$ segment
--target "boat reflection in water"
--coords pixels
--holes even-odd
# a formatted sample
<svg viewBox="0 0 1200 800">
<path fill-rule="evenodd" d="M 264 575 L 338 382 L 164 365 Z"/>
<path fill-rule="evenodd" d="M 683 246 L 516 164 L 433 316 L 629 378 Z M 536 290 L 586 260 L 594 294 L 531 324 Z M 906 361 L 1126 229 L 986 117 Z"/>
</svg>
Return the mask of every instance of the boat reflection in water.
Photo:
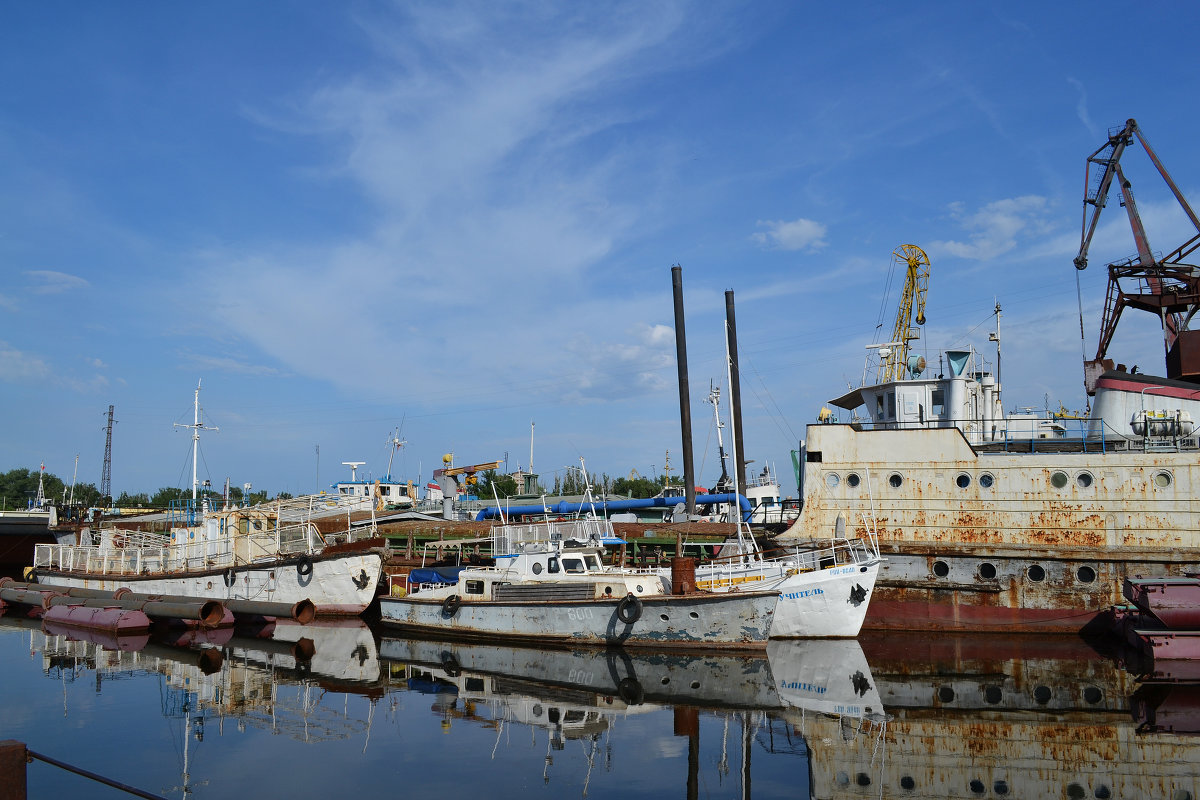
<svg viewBox="0 0 1200 800">
<path fill-rule="evenodd" d="M 726 796 L 769 798 L 1022 797 L 1196 799 L 1200 741 L 1192 710 L 1195 687 L 1161 665 L 1137 676 L 1074 637 L 863 636 L 858 640 L 781 640 L 754 654 L 701 656 L 579 649 L 534 649 L 383 637 L 361 623 L 271 627 L 113 639 L 74 630 L 64 634 L 35 620 L 0 615 L 0 656 L 8 686 L 24 694 L 21 708 L 6 707 L 5 737 L 26 741 L 35 749 L 100 770 L 111 777 L 174 796 L 316 796 L 335 793 L 384 794 L 401 782 L 415 794 L 525 798 L 539 773 L 556 794 L 640 798 Z M 31 797 L 84 792 L 77 777 L 30 766 L 30 775 L 43 783 Z M 123 743 L 116 750 L 84 731 L 120 729 Z M 174 734 L 160 736 L 163 716 Z"/>
<path fill-rule="evenodd" d="M 1141 683 L 1076 637 L 923 636 L 871 634 L 860 638 L 889 716 L 886 765 L 882 775 L 884 793 L 922 797 L 972 797 L 1159 798 L 1194 800 L 1200 791 L 1195 764 L 1200 762 L 1200 738 L 1174 735 L 1138 723 L 1135 697 Z M 814 759 L 814 771 L 842 787 L 846 796 L 877 796 L 881 788 L 839 765 Z"/>
<path fill-rule="evenodd" d="M 853 640 L 772 640 L 765 655 L 662 655 L 590 648 L 549 650 L 385 637 L 380 642 L 380 657 L 407 669 L 408 688 L 434 695 L 443 730 L 449 730 L 455 720 L 466 720 L 496 730 L 493 758 L 511 725 L 547 731 L 546 764 L 573 739 L 584 741 L 584 794 L 604 738 L 610 749 L 619 723 L 634 716 L 673 711 L 673 735 L 687 738 L 686 797 L 696 797 L 700 783 L 701 717 L 720 723 L 718 774 L 728 775 L 730 758 L 740 762 L 738 774 L 743 796 L 750 796 L 751 754 L 756 745 L 772 754 L 800 756 L 802 760 L 776 763 L 772 771 L 783 774 L 788 796 L 814 796 L 806 737 L 814 736 L 841 760 L 857 762 L 860 753 L 864 769 L 882 766 L 877 754 L 887 718 L 861 647 Z"/>
</svg>

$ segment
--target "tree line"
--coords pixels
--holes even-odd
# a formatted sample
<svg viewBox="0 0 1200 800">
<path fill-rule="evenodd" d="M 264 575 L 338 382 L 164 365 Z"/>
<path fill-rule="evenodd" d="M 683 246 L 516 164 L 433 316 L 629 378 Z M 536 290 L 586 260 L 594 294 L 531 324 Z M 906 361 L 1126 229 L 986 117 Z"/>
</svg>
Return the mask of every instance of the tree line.
<svg viewBox="0 0 1200 800">
<path fill-rule="evenodd" d="M 73 500 L 74 505 L 86 507 L 153 508 L 168 508 L 172 501 L 191 499 L 191 490 L 174 487 L 162 487 L 152 494 L 122 492 L 117 498 L 104 498 L 93 483 L 76 483 L 74 489 L 53 473 L 46 472 L 41 475 L 44 494 L 47 500 L 57 505 L 64 505 Z M 23 468 L 18 468 L 0 474 L 0 510 L 18 510 L 28 508 L 36 498 L 40 471 Z M 233 503 L 255 505 L 269 500 L 268 491 L 256 491 L 244 496 L 242 488 L 230 485 L 230 498 Z M 292 496 L 286 492 L 280 492 L 275 499 L 287 499 Z M 221 497 L 220 493 L 208 491 L 207 495 Z"/>
</svg>

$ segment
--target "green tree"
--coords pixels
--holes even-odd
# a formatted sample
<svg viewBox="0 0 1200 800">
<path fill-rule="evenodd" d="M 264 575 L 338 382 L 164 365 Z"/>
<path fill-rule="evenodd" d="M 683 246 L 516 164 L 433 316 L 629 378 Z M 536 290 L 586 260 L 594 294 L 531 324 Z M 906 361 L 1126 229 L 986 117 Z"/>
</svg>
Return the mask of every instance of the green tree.
<svg viewBox="0 0 1200 800">
<path fill-rule="evenodd" d="M 113 504 L 120 508 L 142 508 L 150 506 L 150 497 L 145 493 L 141 493 L 131 494 L 123 491 Z"/>
<path fill-rule="evenodd" d="M 619 478 L 612 483 L 612 491 L 617 494 L 625 495 L 635 498 L 646 498 L 655 496 L 662 488 L 660 483 L 645 477 L 638 477 L 633 479 Z"/>
<path fill-rule="evenodd" d="M 502 500 L 518 493 L 516 481 L 512 476 L 499 474 L 494 468 L 476 474 L 477 482 L 471 491 L 485 502 L 497 496 Z M 493 495 L 493 487 L 495 491 Z"/>
</svg>

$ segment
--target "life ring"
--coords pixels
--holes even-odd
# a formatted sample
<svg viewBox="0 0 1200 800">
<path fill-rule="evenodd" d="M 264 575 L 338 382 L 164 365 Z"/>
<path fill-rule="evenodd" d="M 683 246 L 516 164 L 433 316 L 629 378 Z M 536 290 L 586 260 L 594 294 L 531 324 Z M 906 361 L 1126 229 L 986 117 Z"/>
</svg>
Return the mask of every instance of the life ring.
<svg viewBox="0 0 1200 800">
<path fill-rule="evenodd" d="M 313 565 L 311 559 L 307 556 L 301 556 L 297 563 L 296 567 L 298 575 L 302 577 L 306 577 L 312 574 L 313 570 Z"/>
<path fill-rule="evenodd" d="M 450 651 L 443 651 L 440 658 L 443 669 L 449 677 L 458 677 L 461 673 L 461 667 L 455 656 Z"/>
<path fill-rule="evenodd" d="M 236 579 L 233 571 L 231 568 L 227 568 L 223 574 L 223 582 L 227 588 L 232 588 Z"/>
<path fill-rule="evenodd" d="M 636 705 L 641 704 L 644 700 L 645 695 L 643 687 L 638 680 L 632 677 L 626 677 L 619 682 L 617 688 L 617 696 L 628 705 Z"/>
<path fill-rule="evenodd" d="M 643 607 L 641 600 L 636 597 L 631 593 L 629 593 L 618 602 L 616 614 L 619 620 L 623 623 L 628 625 L 637 621 L 640 617 L 642 613 Z"/>
<path fill-rule="evenodd" d="M 443 614 L 447 616 L 454 616 L 461 606 L 461 598 L 457 595 L 450 595 L 443 601 L 442 608 Z"/>
</svg>

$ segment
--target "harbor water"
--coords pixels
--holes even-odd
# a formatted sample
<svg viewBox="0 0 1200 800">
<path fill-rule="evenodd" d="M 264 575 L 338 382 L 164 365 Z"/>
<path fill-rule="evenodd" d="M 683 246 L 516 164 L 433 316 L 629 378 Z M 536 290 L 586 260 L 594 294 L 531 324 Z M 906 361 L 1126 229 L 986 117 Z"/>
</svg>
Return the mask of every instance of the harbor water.
<svg viewBox="0 0 1200 800">
<path fill-rule="evenodd" d="M 20 740 L 32 751 L 157 795 L 174 798 L 482 797 L 495 798 L 927 798 L 1034 797 L 1195 799 L 1200 742 L 1191 686 L 1150 684 L 1130 672 L 1117 654 L 1099 652 L 1076 637 L 997 638 L 869 634 L 855 640 L 772 642 L 766 653 L 732 656 L 659 655 L 617 651 L 525 649 L 402 639 L 359 622 L 222 631 L 203 637 L 134 637 L 117 640 L 60 630 L 12 614 L 0 616 L 0 739 Z M 27 767 L 28 797 L 118 798 L 132 796 L 35 759 Z"/>
</svg>

